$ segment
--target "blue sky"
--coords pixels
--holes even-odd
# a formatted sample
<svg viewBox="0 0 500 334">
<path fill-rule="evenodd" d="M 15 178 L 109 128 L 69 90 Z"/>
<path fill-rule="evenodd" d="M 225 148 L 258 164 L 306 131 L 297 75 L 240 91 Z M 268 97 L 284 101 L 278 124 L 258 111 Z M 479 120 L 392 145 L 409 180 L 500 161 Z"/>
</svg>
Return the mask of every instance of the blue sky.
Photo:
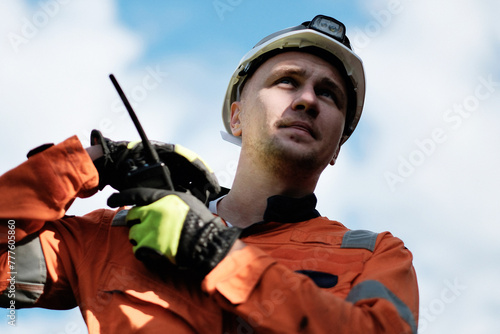
<svg viewBox="0 0 500 334">
<path fill-rule="evenodd" d="M 332 2 L 325 7 L 326 2 L 316 1 L 307 2 L 301 1 L 262 1 L 257 5 L 253 2 L 241 0 L 239 1 L 210 1 L 185 3 L 181 2 L 150 1 L 146 3 L 142 2 L 120 1 L 119 18 L 126 26 L 141 34 L 148 44 L 148 57 L 162 56 L 170 51 L 175 46 L 176 52 L 198 52 L 202 49 L 212 50 L 217 49 L 217 45 L 231 41 L 236 45 L 245 47 L 245 50 L 261 38 L 266 26 L 286 27 L 308 20 L 318 13 L 317 8 L 322 7 L 325 12 L 336 13 L 344 18 L 346 22 L 356 21 L 356 16 L 351 14 L 356 8 L 356 2 L 344 1 Z"/>
<path fill-rule="evenodd" d="M 4 0 L 0 5 L 0 114 L 2 118 L 0 173 L 22 163 L 28 150 L 46 142 L 59 142 L 74 134 L 86 145 L 91 128 L 97 128 L 110 138 L 132 140 L 139 138 L 107 76 L 114 73 L 133 105 L 149 137 L 161 141 L 179 143 L 200 154 L 214 169 L 222 185 L 230 187 L 240 149 L 220 139 L 220 110 L 228 80 L 238 62 L 253 45 L 270 33 L 309 20 L 317 14 L 332 16 L 344 22 L 354 48 L 365 64 L 367 83 L 366 104 L 359 127 L 342 149 L 337 164 L 324 172 L 317 189 L 319 212 L 354 229 L 388 230 L 402 239 L 413 253 L 421 294 L 421 333 L 496 333 L 500 328 L 500 291 L 494 288 L 500 276 L 498 238 L 500 218 L 500 148 L 500 66 L 498 62 L 500 46 L 499 2 L 489 0 L 469 1 L 465 0 L 279 1 L 224 0 L 216 1 L 162 1 Z M 69 311 L 19 310 L 17 328 L 9 328 L 1 310 L 0 327 L 1 333 L 82 333 L 86 330 L 77 309 Z M 69 214 L 82 214 L 104 205 L 111 191 L 107 190 L 89 199 L 77 200 L 70 209 Z"/>
</svg>

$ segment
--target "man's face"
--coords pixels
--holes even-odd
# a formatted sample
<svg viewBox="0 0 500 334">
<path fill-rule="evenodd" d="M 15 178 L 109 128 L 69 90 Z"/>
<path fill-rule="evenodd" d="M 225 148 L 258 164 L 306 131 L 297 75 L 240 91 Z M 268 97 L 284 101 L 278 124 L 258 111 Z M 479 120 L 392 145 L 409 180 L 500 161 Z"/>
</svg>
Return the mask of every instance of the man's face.
<svg viewBox="0 0 500 334">
<path fill-rule="evenodd" d="M 292 51 L 279 54 L 271 58 L 261 65 L 245 85 L 240 101 L 233 103 L 231 123 L 234 135 L 242 135 L 242 151 L 265 159 L 280 160 L 289 163 L 298 163 L 307 168 L 311 167 L 324 169 L 329 163 L 333 164 L 338 153 L 341 138 L 344 127 L 347 105 L 346 85 L 339 71 L 332 65 L 323 59 L 308 53 Z"/>
</svg>

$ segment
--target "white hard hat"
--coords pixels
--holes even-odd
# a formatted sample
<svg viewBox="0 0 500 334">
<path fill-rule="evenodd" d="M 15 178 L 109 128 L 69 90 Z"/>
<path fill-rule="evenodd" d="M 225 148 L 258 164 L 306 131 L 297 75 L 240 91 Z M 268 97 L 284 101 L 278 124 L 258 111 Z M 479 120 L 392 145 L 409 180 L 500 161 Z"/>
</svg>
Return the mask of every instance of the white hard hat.
<svg viewBox="0 0 500 334">
<path fill-rule="evenodd" d="M 348 105 L 345 127 L 341 143 L 345 142 L 353 132 L 360 119 L 363 107 L 365 94 L 365 78 L 362 60 L 352 51 L 349 40 L 345 34 L 345 26 L 340 22 L 328 16 L 318 15 L 311 21 L 305 22 L 300 25 L 279 31 L 268 36 L 255 45 L 252 50 L 243 57 L 230 80 L 223 104 L 222 113 L 223 122 L 227 133 L 222 133 L 225 140 L 241 145 L 241 137 L 232 136 L 230 125 L 231 105 L 233 101 L 238 101 L 245 81 L 264 61 L 276 54 L 294 49 L 306 51 L 312 49 L 321 51 L 322 57 L 326 54 L 331 62 L 342 64 L 349 80 L 348 87 L 350 99 Z"/>
</svg>

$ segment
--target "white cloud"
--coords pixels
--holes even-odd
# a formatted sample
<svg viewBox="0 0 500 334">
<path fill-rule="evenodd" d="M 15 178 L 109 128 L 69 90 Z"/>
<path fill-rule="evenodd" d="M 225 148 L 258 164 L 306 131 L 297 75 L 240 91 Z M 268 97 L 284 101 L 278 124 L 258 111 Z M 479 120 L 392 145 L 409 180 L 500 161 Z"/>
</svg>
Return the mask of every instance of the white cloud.
<svg viewBox="0 0 500 334">
<path fill-rule="evenodd" d="M 65 5 L 53 0 L 42 2 L 59 4 L 59 9 L 49 16 L 44 8 L 39 4 L 31 8 L 23 7 L 21 2 L 7 1 L 2 3 L 2 36 L 11 36 L 2 40 L 2 75 L 0 79 L 2 120 L 6 126 L 1 135 L 5 142 L 14 138 L 17 146 L 4 145 L 0 152 L 3 158 L 0 167 L 2 171 L 14 166 L 22 160 L 29 149 L 47 141 L 60 141 L 75 133 L 75 128 L 94 128 L 102 118 L 104 112 L 109 111 L 114 92 L 107 75 L 112 71 L 121 72 L 141 51 L 141 45 L 137 38 L 116 23 L 114 2 L 109 1 L 96 2 L 91 4 L 79 1 L 64 1 Z M 39 17 L 47 17 L 46 21 L 42 21 Z"/>
</svg>

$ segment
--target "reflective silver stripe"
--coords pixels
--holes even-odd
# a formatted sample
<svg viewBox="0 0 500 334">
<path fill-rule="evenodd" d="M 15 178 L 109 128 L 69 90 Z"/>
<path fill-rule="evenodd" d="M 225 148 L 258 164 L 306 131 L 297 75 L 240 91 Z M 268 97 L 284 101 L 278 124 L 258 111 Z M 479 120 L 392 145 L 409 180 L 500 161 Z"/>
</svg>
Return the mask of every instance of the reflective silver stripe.
<svg viewBox="0 0 500 334">
<path fill-rule="evenodd" d="M 112 226 L 127 226 L 126 217 L 128 213 L 129 210 L 122 210 L 118 212 L 117 212 L 114 217 L 112 222 Z"/>
<path fill-rule="evenodd" d="M 47 277 L 47 271 L 46 264 L 39 237 L 37 235 L 33 238 L 28 237 L 18 243 L 11 257 L 11 262 L 16 268 L 11 271 L 10 278 L 11 282 L 15 282 L 15 291 L 6 290 L 0 297 L 0 306 L 5 307 L 9 305 L 11 299 L 15 300 L 15 304 L 16 308 L 29 307 L 33 305 L 39 298 L 43 292 Z"/>
<path fill-rule="evenodd" d="M 366 230 L 349 230 L 344 234 L 341 246 L 341 248 L 363 248 L 369 250 L 373 252 L 375 248 L 375 245 L 378 234 L 374 232 Z"/>
<path fill-rule="evenodd" d="M 369 281 L 364 281 L 354 286 L 346 298 L 347 301 L 354 303 L 364 299 L 381 298 L 389 301 L 395 306 L 401 318 L 407 322 L 411 328 L 412 333 L 417 333 L 417 326 L 413 315 L 409 307 L 405 304 L 393 293 L 380 282 L 373 280 L 367 280 Z"/>
</svg>

